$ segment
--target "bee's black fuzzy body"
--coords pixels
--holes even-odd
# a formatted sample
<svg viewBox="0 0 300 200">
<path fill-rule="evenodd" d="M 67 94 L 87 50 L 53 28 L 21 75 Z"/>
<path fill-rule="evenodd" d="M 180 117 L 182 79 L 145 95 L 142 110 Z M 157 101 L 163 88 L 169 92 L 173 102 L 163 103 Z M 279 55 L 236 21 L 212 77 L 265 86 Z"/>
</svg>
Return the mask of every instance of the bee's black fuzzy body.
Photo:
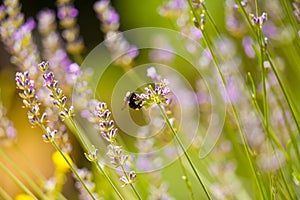
<svg viewBox="0 0 300 200">
<path fill-rule="evenodd" d="M 136 110 L 140 110 L 141 109 L 143 105 L 141 104 L 143 103 L 142 100 L 141 100 L 137 98 L 137 94 L 133 92 L 128 92 L 125 99 L 128 103 L 129 107 Z"/>
</svg>

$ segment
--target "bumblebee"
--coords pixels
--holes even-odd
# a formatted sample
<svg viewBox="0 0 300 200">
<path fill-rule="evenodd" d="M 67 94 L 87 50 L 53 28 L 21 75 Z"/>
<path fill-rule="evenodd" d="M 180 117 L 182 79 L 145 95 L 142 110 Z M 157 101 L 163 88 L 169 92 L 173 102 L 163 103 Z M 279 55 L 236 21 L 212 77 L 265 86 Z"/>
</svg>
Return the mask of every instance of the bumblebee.
<svg viewBox="0 0 300 200">
<path fill-rule="evenodd" d="M 142 100 L 138 98 L 137 94 L 134 92 L 127 92 L 127 93 L 124 99 L 124 102 L 128 103 L 129 107 L 135 110 L 140 110 L 143 106 L 143 104 L 142 106 L 143 102 Z"/>
</svg>

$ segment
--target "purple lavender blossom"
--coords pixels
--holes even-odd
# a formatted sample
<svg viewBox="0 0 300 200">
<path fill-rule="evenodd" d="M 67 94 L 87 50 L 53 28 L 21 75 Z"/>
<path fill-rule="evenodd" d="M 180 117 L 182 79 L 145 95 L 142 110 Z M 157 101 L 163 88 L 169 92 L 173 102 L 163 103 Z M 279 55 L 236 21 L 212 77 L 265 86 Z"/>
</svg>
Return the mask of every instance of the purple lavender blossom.
<svg viewBox="0 0 300 200">
<path fill-rule="evenodd" d="M 78 10 L 76 8 L 72 7 L 64 7 L 64 9 L 59 9 L 58 13 L 57 14 L 57 15 L 59 19 L 63 19 L 68 17 L 73 18 L 77 17 L 78 13 Z"/>
<path fill-rule="evenodd" d="M 69 53 L 79 59 L 80 58 L 81 60 L 80 56 L 84 49 L 83 39 L 79 36 L 79 31 L 80 33 L 79 27 L 76 22 L 78 22 L 76 18 L 78 14 L 78 11 L 74 6 L 72 1 L 62 1 L 58 3 L 57 4 L 58 11 L 57 15 L 60 20 L 60 24 L 63 29 L 62 34 L 63 37 L 66 41 L 66 48 L 68 52 Z"/>
<path fill-rule="evenodd" d="M 120 21 L 118 13 L 114 11 L 111 12 L 107 13 L 107 15 L 105 17 L 107 21 L 108 24 L 112 24 L 119 23 L 119 19 Z M 104 16 L 106 14 L 105 12 Z"/>
<path fill-rule="evenodd" d="M 114 143 L 115 141 L 115 137 L 117 136 L 118 130 L 118 129 L 114 127 L 114 123 L 113 120 L 110 119 L 111 115 L 111 112 L 107 109 L 107 105 L 105 103 L 101 102 L 100 102 L 96 105 L 95 114 L 98 118 L 98 127 L 99 131 L 103 138 L 107 140 L 109 142 Z"/>
<path fill-rule="evenodd" d="M 6 7 L 4 5 L 0 5 L 0 20 L 4 19 L 6 15 Z"/>
<path fill-rule="evenodd" d="M 256 16 L 253 14 L 248 15 L 250 16 L 250 19 L 253 25 L 259 25 L 261 28 L 262 26 L 267 20 L 267 13 L 263 12 L 261 16 Z"/>
<path fill-rule="evenodd" d="M 110 5 L 110 1 L 108 0 L 103 0 L 101 1 L 97 1 L 94 5 L 94 9 L 96 12 L 100 21 L 102 22 L 102 30 L 106 33 L 108 33 L 110 31 L 117 31 L 119 27 L 119 16 L 115 9 L 111 6 Z"/>
<path fill-rule="evenodd" d="M 33 18 L 29 18 L 26 22 L 26 23 L 22 24 L 24 25 L 22 26 L 15 32 L 13 36 L 14 40 L 16 40 L 17 41 L 22 39 L 23 38 L 35 28 L 35 22 Z"/>
<path fill-rule="evenodd" d="M 54 74 L 52 72 L 48 72 L 48 73 L 43 74 L 43 77 L 45 81 L 45 87 L 46 85 L 49 89 L 49 86 L 51 88 L 54 83 Z"/>
<path fill-rule="evenodd" d="M 18 94 L 23 100 L 24 107 L 28 109 L 27 113 L 29 122 L 34 126 L 36 125 L 40 125 L 44 123 L 47 115 L 44 112 L 41 117 L 39 104 L 36 93 L 36 89 L 35 86 L 34 81 L 29 79 L 29 73 L 27 72 L 17 72 L 16 75 L 15 79 L 17 87 L 17 88 L 21 90 L 22 91 Z"/>
<path fill-rule="evenodd" d="M 74 114 L 73 106 L 70 106 L 68 109 L 66 106 L 67 97 L 63 94 L 63 90 L 59 87 L 58 86 L 58 81 L 56 80 L 55 79 L 53 72 L 49 71 L 48 70 L 48 62 L 43 62 L 39 64 L 39 66 L 41 71 L 44 72 L 43 76 L 44 82 L 44 86 L 46 86 L 50 92 L 49 95 L 51 99 L 54 106 L 58 108 L 61 119 L 64 120 L 73 116 Z"/>
</svg>

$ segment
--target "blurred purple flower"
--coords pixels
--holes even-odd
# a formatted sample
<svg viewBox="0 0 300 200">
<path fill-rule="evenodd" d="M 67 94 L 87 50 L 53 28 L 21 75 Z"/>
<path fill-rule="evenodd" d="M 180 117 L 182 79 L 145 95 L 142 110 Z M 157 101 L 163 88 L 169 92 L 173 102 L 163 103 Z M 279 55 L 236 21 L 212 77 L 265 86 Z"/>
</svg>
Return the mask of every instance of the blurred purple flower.
<svg viewBox="0 0 300 200">
<path fill-rule="evenodd" d="M 69 70 L 68 70 L 71 74 L 76 75 L 78 75 L 80 72 L 80 67 L 77 63 L 73 63 L 69 65 Z"/>
<path fill-rule="evenodd" d="M 244 48 L 244 50 L 246 54 L 249 58 L 253 58 L 255 57 L 255 53 L 252 47 L 253 41 L 251 38 L 246 36 L 246 37 L 243 38 L 243 43 L 242 41 Z"/>
<path fill-rule="evenodd" d="M 66 7 L 62 7 L 62 9 L 59 9 L 57 15 L 59 19 L 63 19 L 68 17 L 73 18 L 74 18 L 78 15 L 78 11 L 77 9 L 73 7 L 69 7 L 65 6 Z"/>
<path fill-rule="evenodd" d="M 137 55 L 138 57 L 139 51 L 137 47 L 132 45 L 129 49 L 127 55 L 129 55 L 132 59 L 136 57 Z"/>
<path fill-rule="evenodd" d="M 104 15 L 106 16 L 104 16 L 107 21 L 107 23 L 111 24 L 115 23 L 119 23 L 119 17 L 118 13 L 114 10 L 110 10 L 110 12 L 105 12 Z"/>
<path fill-rule="evenodd" d="M 35 22 L 33 18 L 29 18 L 26 22 L 27 23 L 25 23 L 15 32 L 13 36 L 16 41 L 17 41 L 21 40 L 24 36 L 32 31 L 35 27 Z"/>
<path fill-rule="evenodd" d="M 277 30 L 276 26 L 271 22 L 269 21 L 262 27 L 264 28 L 262 28 L 265 35 L 269 38 L 275 38 L 277 35 Z"/>
<path fill-rule="evenodd" d="M 171 0 L 173 1 L 169 1 L 168 5 L 167 3 L 169 9 L 176 10 L 178 10 L 183 9 L 187 7 L 187 2 L 184 0 Z"/>
<path fill-rule="evenodd" d="M 6 131 L 8 139 L 14 139 L 16 136 L 16 131 L 14 127 L 12 126 L 8 126 L 10 127 L 7 127 Z"/>
<path fill-rule="evenodd" d="M 240 97 L 239 89 L 238 88 L 233 77 L 228 77 L 227 80 L 227 85 L 226 89 L 227 95 L 227 99 L 226 99 L 228 103 L 232 102 L 233 103 L 237 103 L 239 101 Z"/>
<path fill-rule="evenodd" d="M 202 38 L 202 33 L 198 28 L 194 27 L 192 27 L 191 31 L 193 39 L 196 40 L 198 40 Z"/>
<path fill-rule="evenodd" d="M 151 78 L 153 80 L 158 82 L 159 80 L 160 82 L 161 77 L 158 75 L 157 74 L 155 67 L 151 66 L 153 67 L 149 67 L 147 70 L 147 76 Z"/>
<path fill-rule="evenodd" d="M 161 49 L 156 49 L 152 50 L 149 54 L 149 57 L 152 62 L 168 62 L 174 59 L 174 57 L 175 57 L 173 53 L 167 50 Z M 172 49 L 170 46 L 168 49 Z"/>
<path fill-rule="evenodd" d="M 208 58 L 210 59 L 208 60 L 212 60 L 212 56 L 210 50 L 207 48 L 205 48 L 202 53 L 202 55 Z"/>
</svg>

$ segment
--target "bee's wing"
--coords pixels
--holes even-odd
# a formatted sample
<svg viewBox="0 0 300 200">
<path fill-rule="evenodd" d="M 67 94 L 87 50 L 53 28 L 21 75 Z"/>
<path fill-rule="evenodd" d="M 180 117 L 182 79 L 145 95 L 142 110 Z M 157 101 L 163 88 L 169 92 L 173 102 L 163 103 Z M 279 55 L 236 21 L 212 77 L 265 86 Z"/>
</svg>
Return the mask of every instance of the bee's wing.
<svg viewBox="0 0 300 200">
<path fill-rule="evenodd" d="M 125 95 L 122 105 L 123 103 L 122 108 L 121 110 L 124 110 L 126 107 L 129 101 L 129 98 L 131 94 L 132 93 L 128 91 L 126 94 L 126 97 Z"/>
<path fill-rule="evenodd" d="M 123 101 L 121 110 L 123 111 L 126 107 L 128 103 L 127 99 L 126 101 Z"/>
</svg>

